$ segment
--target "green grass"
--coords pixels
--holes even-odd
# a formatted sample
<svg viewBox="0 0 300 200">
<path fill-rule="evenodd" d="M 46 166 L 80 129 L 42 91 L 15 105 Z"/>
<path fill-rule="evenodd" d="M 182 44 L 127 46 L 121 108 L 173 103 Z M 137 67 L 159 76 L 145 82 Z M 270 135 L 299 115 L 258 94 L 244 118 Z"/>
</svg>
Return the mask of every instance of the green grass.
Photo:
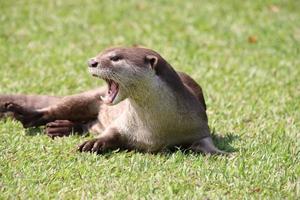
<svg viewBox="0 0 300 200">
<path fill-rule="evenodd" d="M 209 124 L 215 135 L 216 145 L 222 149 L 235 151 L 231 157 L 212 157 L 179 152 L 155 155 L 132 152 L 114 152 L 99 156 L 90 154 L 75 152 L 76 145 L 87 139 L 80 136 L 51 140 L 40 130 L 36 136 L 26 133 L 19 123 L 9 120 L 0 122 L 0 199 L 132 199 L 290 199 L 300 199 L 300 25 L 300 1 L 293 0 L 279 1 L 153 1 L 90 1 L 72 0 L 42 1 L 38 0 L 26 1 L 0 1 L 0 93 L 31 93 L 64 95 L 78 92 L 96 87 L 102 83 L 88 74 L 86 60 L 108 46 L 139 44 L 157 50 L 177 69 L 191 74 L 203 87 L 208 107 Z M 257 38 L 256 43 L 247 42 L 250 36 Z"/>
</svg>

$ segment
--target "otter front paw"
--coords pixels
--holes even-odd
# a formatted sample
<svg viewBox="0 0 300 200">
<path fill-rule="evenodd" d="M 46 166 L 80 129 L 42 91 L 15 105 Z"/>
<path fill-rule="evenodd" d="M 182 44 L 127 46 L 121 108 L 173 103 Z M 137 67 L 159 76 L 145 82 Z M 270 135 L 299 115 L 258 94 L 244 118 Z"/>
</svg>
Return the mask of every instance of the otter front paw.
<svg viewBox="0 0 300 200">
<path fill-rule="evenodd" d="M 106 130 L 100 138 L 89 140 L 79 145 L 78 150 L 81 152 L 85 152 L 102 153 L 108 150 L 112 150 L 122 148 L 124 148 L 125 145 L 123 140 L 121 139 L 121 135 L 113 128 L 109 128 L 111 129 Z"/>
<path fill-rule="evenodd" d="M 85 152 L 100 153 L 108 149 L 108 146 L 106 142 L 104 141 L 106 140 L 100 139 L 93 139 L 91 140 L 85 141 L 85 142 L 80 145 L 79 144 L 78 150 L 81 152 Z"/>
</svg>

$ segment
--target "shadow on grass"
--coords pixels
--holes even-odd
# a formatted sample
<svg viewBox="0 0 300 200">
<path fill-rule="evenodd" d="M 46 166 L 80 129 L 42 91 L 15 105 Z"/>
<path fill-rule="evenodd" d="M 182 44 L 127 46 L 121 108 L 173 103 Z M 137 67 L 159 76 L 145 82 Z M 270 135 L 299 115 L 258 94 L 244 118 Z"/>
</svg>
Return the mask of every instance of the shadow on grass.
<svg viewBox="0 0 300 200">
<path fill-rule="evenodd" d="M 33 127 L 31 128 L 26 128 L 25 131 L 25 135 L 30 136 L 34 136 L 44 134 L 44 128 L 40 127 Z M 5 113 L 1 112 L 1 109 L 0 111 L 0 120 L 4 122 L 4 123 L 9 122 L 17 122 L 17 120 L 15 120 L 12 113 Z"/>
<path fill-rule="evenodd" d="M 239 136 L 232 133 L 228 133 L 225 135 L 221 135 L 217 133 L 213 130 L 211 135 L 214 143 L 217 148 L 228 153 L 232 153 L 237 151 L 239 150 L 231 145 L 233 141 L 240 139 L 240 137 Z M 180 151 L 185 154 L 189 154 L 193 153 L 193 152 L 183 147 L 175 147 L 163 151 L 161 152 L 156 152 L 159 154 L 165 155 L 169 155 L 177 152 Z M 44 134 L 44 132 L 45 132 L 43 127 L 34 127 L 36 128 L 31 128 L 25 129 L 25 134 L 28 136 L 34 136 Z M 109 152 L 101 153 L 101 154 L 106 156 L 104 157 L 110 157 L 115 151 L 107 151 Z M 132 150 L 134 151 L 128 151 L 131 152 L 140 152 L 138 151 Z M 129 150 L 116 150 L 119 151 L 127 151 Z"/>
<path fill-rule="evenodd" d="M 99 154 L 106 158 L 110 158 L 113 155 L 118 152 L 137 153 L 144 153 L 148 154 L 159 155 L 168 157 L 179 152 L 187 156 L 191 154 L 195 154 L 196 153 L 190 150 L 189 150 L 185 147 L 176 146 L 171 148 L 165 149 L 164 150 L 152 153 L 139 151 L 137 150 L 127 150 L 123 149 L 113 150 L 115 151 L 110 150 L 106 152 Z M 214 143 L 217 148 L 227 153 L 229 153 L 228 155 L 232 155 L 230 153 L 234 153 L 234 152 L 238 151 L 238 149 L 233 147 L 232 145 L 231 145 L 233 141 L 240 139 L 240 137 L 232 133 L 227 133 L 227 134 L 223 136 L 213 131 L 212 134 L 212 138 Z"/>
<path fill-rule="evenodd" d="M 231 144 L 234 141 L 240 139 L 240 137 L 232 133 L 227 133 L 226 135 L 222 135 L 218 134 L 214 131 L 212 131 L 212 136 L 213 142 L 217 148 L 225 152 L 230 154 L 231 153 L 238 151 L 238 149 L 233 147 Z M 168 155 L 170 155 L 179 151 L 180 151 L 184 154 L 188 155 L 189 154 L 193 154 L 194 152 L 184 147 L 177 147 L 179 146 L 172 148 L 162 152 L 158 152 L 161 154 Z"/>
<path fill-rule="evenodd" d="M 25 135 L 28 136 L 34 136 L 44 134 L 44 128 L 40 127 L 31 127 L 33 128 L 29 128 L 25 129 Z"/>
<path fill-rule="evenodd" d="M 214 143 L 216 147 L 223 151 L 230 153 L 235 152 L 239 149 L 232 147 L 231 143 L 236 140 L 239 139 L 240 139 L 240 137 L 232 133 L 228 133 L 224 136 L 218 134 L 213 131 L 212 134 L 212 138 Z"/>
<path fill-rule="evenodd" d="M 28 128 L 24 129 L 25 131 L 25 135 L 28 136 L 34 136 L 44 134 L 44 128 L 42 127 L 31 127 L 33 128 Z M 0 121 L 4 123 L 9 122 L 16 122 L 18 121 L 14 119 L 10 113 L 1 113 L 0 111 Z"/>
</svg>

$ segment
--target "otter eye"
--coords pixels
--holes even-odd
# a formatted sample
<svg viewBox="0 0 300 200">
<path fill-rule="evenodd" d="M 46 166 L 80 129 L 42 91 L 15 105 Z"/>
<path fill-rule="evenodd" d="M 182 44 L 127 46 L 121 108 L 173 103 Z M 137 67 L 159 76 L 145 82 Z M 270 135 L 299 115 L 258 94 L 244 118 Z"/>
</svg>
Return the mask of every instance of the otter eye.
<svg viewBox="0 0 300 200">
<path fill-rule="evenodd" d="M 110 60 L 115 62 L 120 60 L 123 58 L 121 56 L 117 55 L 115 56 L 110 57 Z"/>
</svg>

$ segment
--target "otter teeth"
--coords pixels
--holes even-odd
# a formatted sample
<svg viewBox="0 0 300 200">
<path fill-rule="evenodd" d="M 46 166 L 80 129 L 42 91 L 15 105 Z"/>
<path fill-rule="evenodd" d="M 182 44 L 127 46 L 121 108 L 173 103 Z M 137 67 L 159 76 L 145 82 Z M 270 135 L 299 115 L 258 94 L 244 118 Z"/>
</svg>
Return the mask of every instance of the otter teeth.
<svg viewBox="0 0 300 200">
<path fill-rule="evenodd" d="M 104 96 L 100 96 L 101 100 L 103 100 L 104 102 L 105 98 Z"/>
<path fill-rule="evenodd" d="M 112 99 L 108 96 L 100 96 L 101 100 L 106 104 L 111 104 L 112 103 Z"/>
</svg>

